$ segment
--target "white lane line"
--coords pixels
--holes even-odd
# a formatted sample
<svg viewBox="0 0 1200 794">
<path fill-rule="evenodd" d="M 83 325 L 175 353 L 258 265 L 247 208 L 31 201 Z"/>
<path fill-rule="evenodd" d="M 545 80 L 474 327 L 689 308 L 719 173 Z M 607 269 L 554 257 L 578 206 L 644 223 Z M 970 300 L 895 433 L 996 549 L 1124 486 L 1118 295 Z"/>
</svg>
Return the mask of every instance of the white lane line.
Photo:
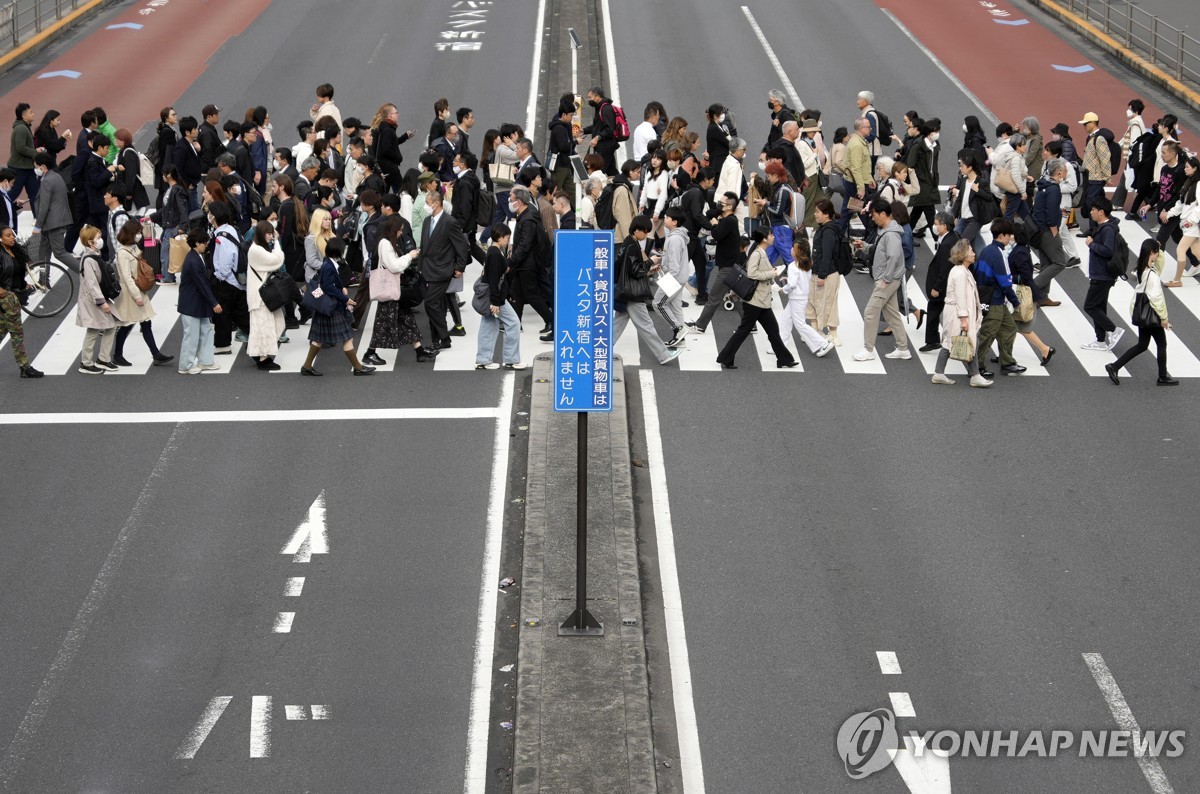
<svg viewBox="0 0 1200 794">
<path fill-rule="evenodd" d="M 881 674 L 888 675 L 901 675 L 901 668 L 896 653 L 888 651 L 878 651 L 876 653 L 881 672 Z"/>
<path fill-rule="evenodd" d="M 710 328 L 702 334 L 695 335 L 689 334 L 686 338 L 685 346 L 677 360 L 680 371 L 719 371 L 721 366 L 715 362 L 719 352 L 716 343 L 716 315 L 713 316 Z M 696 322 L 704 308 L 690 300 L 691 305 L 683 309 L 685 321 Z M 722 297 L 727 290 L 721 285 L 708 299 L 714 301 L 723 300 L 716 295 L 719 290 Z M 717 310 L 717 314 L 724 314 L 723 306 Z"/>
<path fill-rule="evenodd" d="M 388 419 L 497 419 L 497 409 L 493 407 L 468 408 L 356 409 L 232 411 L 76 413 L 72 412 L 54 413 L 0 414 L 5 425 L 96 424 L 209 423 L 320 421 L 347 421 L 367 419 L 377 420 Z"/>
<path fill-rule="evenodd" d="M 927 47 L 890 11 L 885 8 L 881 10 L 921 51 L 971 102 L 977 106 L 994 127 L 999 124 L 999 120 L 965 84 Z"/>
<path fill-rule="evenodd" d="M 1137 749 L 1141 744 L 1141 729 L 1108 667 L 1099 653 L 1082 653 L 1083 658 L 1098 685 L 1114 719 L 1121 728 L 1132 733 L 1133 738 L 1132 744 Z M 1141 750 L 1135 750 L 1135 756 L 1144 775 L 1152 790 L 1158 794 L 1167 794 L 1174 791 L 1157 758 L 1146 754 Z"/>
<path fill-rule="evenodd" d="M 1181 288 L 1164 288 L 1164 293 L 1176 297 L 1195 317 L 1200 318 L 1200 283 L 1195 278 L 1183 277 Z M 1152 237 L 1143 226 L 1126 215 L 1118 224 L 1123 236 L 1129 244 L 1132 256 L 1136 258 L 1143 241 Z M 1174 255 L 1178 246 L 1169 242 L 1165 248 L 1166 260 L 1162 281 L 1168 281 L 1173 278 L 1177 261 Z"/>
<path fill-rule="evenodd" d="M 272 696 L 252 696 L 250 747 L 250 758 L 265 758 L 270 756 L 271 748 L 271 728 Z"/>
<path fill-rule="evenodd" d="M 196 754 L 231 701 L 233 696 L 215 696 L 209 702 L 197 723 L 181 744 L 174 757 L 181 760 L 194 758 Z"/>
<path fill-rule="evenodd" d="M 307 720 L 309 718 L 308 713 L 308 707 L 304 705 L 285 705 L 284 707 L 286 720 L 291 721 Z"/>
<path fill-rule="evenodd" d="M 748 6 L 741 6 L 742 11 L 757 37 L 777 75 L 781 80 L 786 91 L 793 104 L 793 108 L 798 111 L 805 111 L 805 106 L 801 101 L 792 83 L 785 72 L 775 52 L 766 37 L 762 29 Z"/>
<path fill-rule="evenodd" d="M 165 345 L 174 327 L 179 322 L 178 303 L 178 291 L 176 287 L 166 287 L 158 286 L 149 298 L 151 304 L 155 312 L 155 316 L 151 321 L 152 333 L 163 354 L 176 355 L 178 351 L 172 352 L 165 349 Z M 115 370 L 110 374 L 127 376 L 134 375 L 144 375 L 149 372 L 153 364 L 153 360 L 149 350 L 142 338 L 140 327 L 134 326 L 126 340 L 124 356 L 133 365 Z M 170 369 L 178 369 L 178 360 L 170 365 Z"/>
<path fill-rule="evenodd" d="M 608 94 L 614 105 L 621 106 L 612 22 L 609 0 L 601 0 L 601 13 L 605 40 L 608 80 L 609 78 Z M 622 163 L 626 158 L 626 143 L 619 143 L 615 156 L 617 162 Z"/>
<path fill-rule="evenodd" d="M 312 719 L 315 720 L 331 720 L 331 713 L 330 706 L 315 704 L 311 705 Z"/>
<path fill-rule="evenodd" d="M 309 508 L 306 519 L 300 523 L 280 553 L 284 555 L 293 555 L 293 563 L 309 563 L 313 554 L 329 554 L 329 549 L 325 493 L 323 489 Z"/>
<path fill-rule="evenodd" d="M 290 633 L 296 612 L 277 612 L 273 626 L 273 633 Z"/>
<path fill-rule="evenodd" d="M 535 133 L 536 111 L 542 54 L 546 0 L 539 0 L 536 15 L 534 38 L 534 44 L 527 110 L 527 121 L 525 127 L 526 133 L 531 136 Z"/>
<path fill-rule="evenodd" d="M 845 277 L 838 289 L 839 337 L 843 345 L 835 349 L 845 374 L 886 374 L 886 370 L 882 362 L 882 356 L 888 351 L 876 349 L 876 358 L 863 362 L 855 361 L 852 356 L 864 346 L 865 321 L 855 302 Z"/>
<path fill-rule="evenodd" d="M 703 771 L 692 687 L 692 683 L 677 566 L 670 505 L 653 371 L 641 370 L 639 374 L 643 404 L 643 419 L 646 438 L 662 595 L 671 672 L 671 679 L 680 757 L 680 768 L 684 791 L 688 794 L 701 794 L 704 790 Z"/>
<path fill-rule="evenodd" d="M 507 372 L 502 383 L 499 404 L 495 411 L 496 424 L 493 448 L 493 458 L 484 553 L 480 584 L 480 599 L 476 635 L 471 704 L 468 732 L 468 751 L 464 774 L 463 794 L 483 794 L 488 784 L 487 753 L 489 730 L 492 668 L 494 661 L 494 643 L 498 581 L 506 501 L 512 401 L 514 396 L 515 376 Z"/>
<path fill-rule="evenodd" d="M 33 745 L 41 725 L 82 647 L 91 624 L 104 603 L 126 556 L 140 528 L 143 513 L 154 499 L 170 464 L 187 432 L 183 426 L 174 429 L 149 475 L 127 519 L 123 525 L 89 591 L 75 617 L 40 687 L 24 716 L 0 763 L 0 791 L 7 791 Z"/>
<path fill-rule="evenodd" d="M 38 307 L 43 299 L 48 293 L 36 292 L 29 299 L 27 305 L 28 309 L 34 309 Z M 50 270 L 50 277 L 49 281 L 51 289 L 57 285 L 59 281 L 63 277 L 63 271 L 56 268 Z M 6 345 L 10 342 L 10 336 L 6 335 L 4 339 L 0 341 L 0 350 L 3 350 Z M 28 314 L 22 321 L 23 325 L 29 322 L 30 316 Z M 37 320 L 42 318 L 31 318 Z"/>
<path fill-rule="evenodd" d="M 305 577 L 289 577 L 285 584 L 284 597 L 299 597 L 302 593 L 305 581 Z"/>
<path fill-rule="evenodd" d="M 775 355 L 765 334 L 759 325 L 757 333 L 750 334 L 747 341 L 755 347 L 761 371 L 765 373 L 784 374 L 790 374 L 802 373 L 804 369 L 802 359 L 799 350 L 803 345 L 797 342 L 797 336 L 794 332 L 787 338 L 782 339 L 799 365 L 793 368 L 778 368 Z M 772 293 L 771 307 L 776 319 L 777 325 L 781 320 L 783 311 L 782 300 L 779 293 Z"/>
<path fill-rule="evenodd" d="M 42 371 L 47 375 L 64 375 L 76 367 L 86 333 L 85 329 L 77 325 L 77 312 L 78 302 L 62 315 L 62 319 L 57 328 L 32 361 L 34 367 Z"/>
<path fill-rule="evenodd" d="M 889 692 L 889 696 L 892 706 L 892 710 L 896 717 L 915 717 L 915 711 L 909 693 L 905 692 Z"/>
</svg>

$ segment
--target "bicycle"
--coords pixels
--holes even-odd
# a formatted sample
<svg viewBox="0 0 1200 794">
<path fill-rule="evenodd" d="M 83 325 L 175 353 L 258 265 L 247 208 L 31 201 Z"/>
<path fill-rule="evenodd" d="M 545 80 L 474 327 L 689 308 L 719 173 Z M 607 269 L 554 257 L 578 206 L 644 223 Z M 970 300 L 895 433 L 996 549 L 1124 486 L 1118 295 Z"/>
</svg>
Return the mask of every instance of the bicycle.
<svg viewBox="0 0 1200 794">
<path fill-rule="evenodd" d="M 26 289 L 25 298 L 22 302 L 22 309 L 31 316 L 38 318 L 48 318 L 58 315 L 74 303 L 76 287 L 70 269 L 49 259 L 49 246 L 43 235 L 31 236 L 25 242 L 25 248 L 31 260 L 26 267 L 25 285 Z"/>
</svg>

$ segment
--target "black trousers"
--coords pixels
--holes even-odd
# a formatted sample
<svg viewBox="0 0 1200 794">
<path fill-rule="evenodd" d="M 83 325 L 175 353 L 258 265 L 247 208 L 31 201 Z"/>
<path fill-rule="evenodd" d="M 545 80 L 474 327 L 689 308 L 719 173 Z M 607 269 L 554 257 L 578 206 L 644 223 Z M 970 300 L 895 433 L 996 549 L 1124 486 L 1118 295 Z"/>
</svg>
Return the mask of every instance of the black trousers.
<svg viewBox="0 0 1200 794">
<path fill-rule="evenodd" d="M 733 364 L 737 352 L 741 345 L 750 334 L 753 327 L 756 322 L 762 327 L 768 338 L 779 365 L 788 364 L 795 360 L 781 338 L 777 319 L 771 309 L 755 306 L 747 302 L 743 302 L 743 314 L 741 323 L 718 355 L 717 362 L 728 365 Z"/>
<path fill-rule="evenodd" d="M 1166 337 L 1165 329 L 1160 325 L 1144 326 L 1138 328 L 1138 342 L 1119 357 L 1113 365 L 1118 370 L 1123 367 L 1134 358 L 1147 350 L 1151 339 L 1156 343 L 1157 351 L 1158 377 L 1163 378 L 1168 376 L 1167 366 Z"/>
<path fill-rule="evenodd" d="M 153 358 L 157 359 L 161 354 L 153 335 L 151 320 L 144 320 L 138 324 L 142 336 Z M 133 330 L 134 325 L 127 325 L 118 328 L 115 335 L 113 358 L 123 358 L 123 351 L 125 342 Z"/>
<path fill-rule="evenodd" d="M 601 139 L 593 151 L 602 156 L 604 160 L 604 170 L 605 174 L 611 177 L 619 174 L 615 158 L 615 154 L 620 144 L 614 139 Z"/>
<path fill-rule="evenodd" d="M 533 270 L 512 271 L 509 275 L 511 290 L 511 303 L 520 321 L 522 319 L 523 309 L 525 305 L 531 306 L 548 326 L 553 323 L 553 315 L 551 309 L 543 297 L 539 283 L 538 276 Z"/>
<path fill-rule="evenodd" d="M 1093 321 L 1097 341 L 1105 341 L 1106 334 L 1115 330 L 1115 323 L 1108 317 L 1107 310 L 1108 296 L 1114 282 L 1091 280 L 1085 298 L 1084 311 Z"/>
<path fill-rule="evenodd" d="M 696 275 L 697 289 L 697 300 L 706 299 L 707 295 L 708 282 L 706 268 L 707 263 L 704 242 L 696 233 L 689 238 L 689 256 Z"/>
<path fill-rule="evenodd" d="M 446 298 L 450 280 L 427 282 L 424 304 L 433 345 L 442 345 L 449 337 L 449 330 L 446 320 Z"/>
<path fill-rule="evenodd" d="M 925 345 L 931 345 L 940 344 L 941 332 L 941 318 L 945 305 L 945 300 L 943 296 L 935 298 L 930 298 L 927 305 L 925 323 Z"/>
<path fill-rule="evenodd" d="M 222 313 L 214 315 L 214 346 L 220 348 L 231 346 L 234 325 L 245 334 L 249 335 L 249 316 L 245 291 L 218 280 L 213 287 L 214 294 L 222 308 Z"/>
<path fill-rule="evenodd" d="M 918 221 L 923 215 L 926 219 L 926 225 L 922 230 L 922 234 L 932 228 L 935 211 L 935 205 L 924 205 L 926 206 L 910 207 L 910 228 L 916 231 L 918 227 Z"/>
</svg>

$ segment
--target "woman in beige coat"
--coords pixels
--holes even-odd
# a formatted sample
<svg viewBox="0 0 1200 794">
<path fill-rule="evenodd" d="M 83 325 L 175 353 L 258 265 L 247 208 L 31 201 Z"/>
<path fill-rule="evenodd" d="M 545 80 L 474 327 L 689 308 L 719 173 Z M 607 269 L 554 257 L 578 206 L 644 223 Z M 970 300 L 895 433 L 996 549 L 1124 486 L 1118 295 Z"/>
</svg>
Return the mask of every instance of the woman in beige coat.
<svg viewBox="0 0 1200 794">
<path fill-rule="evenodd" d="M 124 344 L 135 324 L 139 325 L 142 336 L 152 356 L 154 365 L 163 365 L 174 360 L 174 356 L 161 353 L 154 338 L 151 320 L 156 314 L 147 292 L 141 291 L 135 282 L 140 254 L 137 247 L 142 238 L 141 226 L 137 221 L 127 220 L 119 230 L 117 240 L 116 268 L 121 287 L 121 291 L 115 302 L 115 314 L 121 318 L 122 326 L 116 331 L 112 362 L 119 367 L 132 365 L 123 355 Z"/>
<path fill-rule="evenodd" d="M 266 371 L 276 371 L 282 368 L 273 361 L 278 351 L 279 342 L 285 330 L 285 320 L 282 307 L 273 311 L 267 308 L 259 293 L 261 287 L 270 275 L 282 267 L 285 256 L 283 250 L 276 243 L 276 230 L 269 221 L 259 221 L 255 228 L 254 241 L 248 251 L 246 296 L 249 313 L 249 337 L 247 345 L 247 354 L 257 359 L 257 368 Z"/>
<path fill-rule="evenodd" d="M 78 238 L 84 249 L 80 262 L 81 268 L 81 281 L 76 313 L 76 324 L 86 330 L 81 351 L 79 372 L 86 374 L 103 374 L 117 368 L 111 361 L 116 329 L 120 323 L 110 302 L 104 296 L 100 288 L 103 239 L 99 228 L 84 225 Z M 99 358 L 95 357 L 97 344 L 99 342 Z"/>
<path fill-rule="evenodd" d="M 723 369 L 736 369 L 735 356 L 740 346 L 749 335 L 756 322 L 764 329 L 776 357 L 778 368 L 792 368 L 799 365 L 782 340 L 777 319 L 772 309 L 774 279 L 784 272 L 784 266 L 772 267 L 766 253 L 774 244 L 774 235 L 769 227 L 759 227 L 754 230 L 751 237 L 752 247 L 746 265 L 747 276 L 759 283 L 750 298 L 744 302 L 741 324 L 719 354 L 717 360 Z"/>
<path fill-rule="evenodd" d="M 951 385 L 956 382 L 943 373 L 949 360 L 952 341 L 957 336 L 965 334 L 970 342 L 972 355 L 966 364 L 972 387 L 986 388 L 992 383 L 980 374 L 974 348 L 982 320 L 982 313 L 977 286 L 970 267 L 975 261 L 974 251 L 969 240 L 961 239 L 952 247 L 949 257 L 953 265 L 948 277 L 944 308 L 941 317 L 941 346 L 931 383 Z"/>
</svg>

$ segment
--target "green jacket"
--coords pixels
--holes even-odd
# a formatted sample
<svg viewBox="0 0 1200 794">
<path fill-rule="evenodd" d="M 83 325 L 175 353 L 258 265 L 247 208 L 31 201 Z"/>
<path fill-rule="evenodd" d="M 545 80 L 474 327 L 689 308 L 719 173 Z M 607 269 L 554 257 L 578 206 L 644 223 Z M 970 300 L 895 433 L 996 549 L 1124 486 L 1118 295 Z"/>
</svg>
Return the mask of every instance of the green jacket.
<svg viewBox="0 0 1200 794">
<path fill-rule="evenodd" d="M 22 120 L 18 119 L 13 123 L 10 156 L 7 163 L 8 167 L 15 169 L 32 169 L 34 165 L 33 159 L 36 153 L 33 133 L 30 125 Z"/>
<path fill-rule="evenodd" d="M 107 165 L 113 165 L 120 151 L 120 146 L 115 137 L 116 128 L 110 121 L 106 121 L 96 129 L 97 131 L 105 136 L 110 142 L 109 152 L 105 159 Z"/>
</svg>

